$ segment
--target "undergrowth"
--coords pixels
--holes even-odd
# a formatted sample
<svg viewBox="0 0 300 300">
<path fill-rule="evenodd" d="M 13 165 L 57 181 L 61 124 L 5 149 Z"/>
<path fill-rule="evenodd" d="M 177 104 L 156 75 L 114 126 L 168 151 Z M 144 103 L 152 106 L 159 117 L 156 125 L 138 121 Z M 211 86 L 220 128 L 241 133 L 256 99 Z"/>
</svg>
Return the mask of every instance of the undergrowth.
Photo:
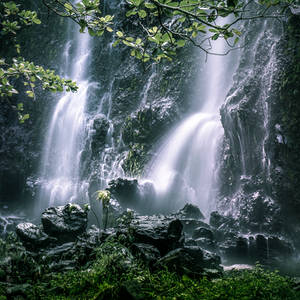
<svg viewBox="0 0 300 300">
<path fill-rule="evenodd" d="M 293 289 L 293 282 L 288 277 L 284 277 L 275 272 L 265 270 L 259 266 L 252 270 L 226 272 L 222 278 L 211 280 L 205 277 L 193 278 L 186 276 L 180 276 L 167 270 L 152 271 L 137 261 L 126 247 L 116 242 L 103 243 L 96 251 L 96 260 L 83 269 L 70 271 L 63 273 L 46 273 L 26 281 L 26 287 L 19 293 L 14 294 L 12 299 L 20 295 L 27 299 L 96 299 L 111 300 L 144 299 L 169 300 L 218 299 L 222 300 L 231 299 L 237 300 L 264 299 L 300 299 L 300 293 Z M 7 299 L 4 286 L 0 285 L 0 300 L 11 299 L 12 294 Z"/>
</svg>

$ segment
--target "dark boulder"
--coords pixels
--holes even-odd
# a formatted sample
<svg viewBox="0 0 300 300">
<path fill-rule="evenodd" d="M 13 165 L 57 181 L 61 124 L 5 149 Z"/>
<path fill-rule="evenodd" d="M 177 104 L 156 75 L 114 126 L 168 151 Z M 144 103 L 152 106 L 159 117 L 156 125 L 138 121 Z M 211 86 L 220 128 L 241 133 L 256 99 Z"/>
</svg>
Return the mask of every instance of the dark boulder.
<svg viewBox="0 0 300 300">
<path fill-rule="evenodd" d="M 214 251 L 214 253 L 217 249 L 217 245 L 213 240 L 203 237 L 201 237 L 194 240 L 197 246 L 202 247 L 200 248 L 210 251 Z"/>
<path fill-rule="evenodd" d="M 109 127 L 109 123 L 107 119 L 104 115 L 98 115 L 94 118 L 93 125 L 91 147 L 93 155 L 95 155 L 105 146 L 106 138 Z"/>
<path fill-rule="evenodd" d="M 19 223 L 16 228 L 16 232 L 25 247 L 31 250 L 37 250 L 43 247 L 47 247 L 52 242 L 57 240 L 54 238 L 49 237 L 41 228 L 31 223 Z"/>
<path fill-rule="evenodd" d="M 204 219 L 204 217 L 200 210 L 197 206 L 188 203 L 180 210 L 176 213 L 174 214 L 176 218 L 183 219 L 196 219 L 194 220 Z"/>
<path fill-rule="evenodd" d="M 172 250 L 182 246 L 184 241 L 184 236 L 182 232 L 183 226 L 179 220 L 169 218 L 161 216 L 136 216 L 131 223 L 132 235 L 135 243 L 142 243 L 149 244 L 155 246 L 159 250 L 161 255 L 164 255 L 168 252 Z"/>
<path fill-rule="evenodd" d="M 143 260 L 146 265 L 151 266 L 160 258 L 160 253 L 158 249 L 152 245 L 148 244 L 140 243 L 133 243 L 131 247 L 131 250 L 134 255 L 135 256 Z"/>
<path fill-rule="evenodd" d="M 193 234 L 193 238 L 195 239 L 202 238 L 206 238 L 210 240 L 213 240 L 214 238 L 213 232 L 209 229 L 202 227 L 198 227 L 200 228 L 196 228 Z"/>
<path fill-rule="evenodd" d="M 138 205 L 140 196 L 139 194 L 138 181 L 135 179 L 129 180 L 131 179 L 116 178 L 118 179 L 112 180 L 110 181 L 108 185 L 110 185 L 108 189 L 113 197 L 118 201 L 123 208 L 134 208 Z"/>
<path fill-rule="evenodd" d="M 117 200 L 123 209 L 133 209 L 140 213 L 144 213 L 147 214 L 152 211 L 154 203 L 155 197 L 155 190 L 153 184 L 150 182 L 139 183 L 137 179 L 128 179 L 119 178 L 110 181 L 108 185 L 109 185 L 108 189 L 113 197 Z"/>
<path fill-rule="evenodd" d="M 211 272 L 208 270 L 215 270 L 210 273 L 221 273 L 222 270 L 220 257 L 214 254 L 207 251 L 203 250 L 199 247 L 195 246 L 187 246 L 183 248 L 179 248 L 169 252 L 156 263 L 155 267 L 160 268 L 167 267 L 171 271 L 173 271 L 181 275 L 185 274 L 189 276 L 193 276 L 206 275 Z"/>
<path fill-rule="evenodd" d="M 79 205 L 73 204 L 68 204 L 64 206 L 52 207 L 45 210 L 42 214 L 42 219 L 41 219 L 44 230 L 48 235 L 53 236 L 57 238 L 63 242 L 67 242 L 74 241 L 80 235 L 85 232 L 87 225 L 87 211 L 84 211 Z"/>
<path fill-rule="evenodd" d="M 202 221 L 193 219 L 183 219 L 179 218 L 183 226 L 183 230 L 186 234 L 191 236 L 196 228 L 197 228 L 201 227 L 210 229 L 210 226 Z"/>
<path fill-rule="evenodd" d="M 232 228 L 235 221 L 231 218 L 226 216 L 221 215 L 219 212 L 215 211 L 211 213 L 209 223 L 212 227 L 218 228 L 222 226 L 223 227 L 225 227 L 227 225 L 231 227 Z"/>
</svg>

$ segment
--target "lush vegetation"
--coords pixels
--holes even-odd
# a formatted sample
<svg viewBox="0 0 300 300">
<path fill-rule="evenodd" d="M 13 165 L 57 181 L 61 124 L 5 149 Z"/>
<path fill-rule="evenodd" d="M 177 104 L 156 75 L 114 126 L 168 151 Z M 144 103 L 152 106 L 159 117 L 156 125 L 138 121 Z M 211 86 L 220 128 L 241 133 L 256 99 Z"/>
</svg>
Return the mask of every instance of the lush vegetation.
<svg viewBox="0 0 300 300">
<path fill-rule="evenodd" d="M 1 242 L 0 248 L 1 260 L 5 256 L 15 268 L 11 273 L 14 277 L 9 280 L 20 284 L 11 288 L 11 295 L 22 295 L 30 299 L 154 299 L 238 299 L 299 299 L 300 295 L 293 287 L 294 283 L 291 279 L 282 276 L 275 272 L 267 271 L 258 266 L 254 270 L 234 271 L 225 273 L 223 277 L 215 279 L 203 277 L 199 278 L 190 278 L 185 275 L 180 276 L 167 270 L 151 270 L 136 259 L 132 255 L 126 246 L 126 242 L 112 239 L 102 244 L 94 250 L 91 260 L 81 270 L 73 270 L 62 273 L 55 273 L 47 270 L 47 265 L 33 263 L 28 252 L 22 251 L 21 245 L 12 238 L 6 242 Z M 1 283 L 0 288 L 0 299 L 6 299 L 7 284 Z M 3 266 L 0 266 L 0 278 L 4 277 Z M 16 245 L 14 250 L 12 245 Z"/>
<path fill-rule="evenodd" d="M 76 83 L 69 79 L 64 79 L 59 76 L 52 70 L 46 69 L 41 66 L 35 64 L 34 62 L 26 60 L 22 55 L 22 50 L 18 40 L 20 36 L 18 33 L 27 27 L 42 24 L 35 11 L 21 9 L 20 5 L 13 1 L 0 1 L 0 42 L 5 40 L 10 49 L 5 49 L 5 56 L 0 56 L 0 99 L 5 99 L 19 93 L 20 89 L 17 87 L 19 82 L 22 82 L 25 88 L 25 92 L 28 97 L 35 99 L 35 93 L 34 91 L 37 83 L 40 83 L 43 89 L 54 92 L 70 91 L 75 92 L 77 89 Z M 20 122 L 22 123 L 29 118 L 29 114 L 23 112 L 23 103 L 21 101 L 16 105 L 11 106 L 17 111 Z"/>
<path fill-rule="evenodd" d="M 44 0 L 45 5 L 60 16 L 69 17 L 79 24 L 82 32 L 87 28 L 90 35 L 100 36 L 106 31 L 115 33 L 114 47 L 121 42 L 131 49 L 131 55 L 145 62 L 153 60 L 157 62 L 163 59 L 172 60 L 178 48 L 184 47 L 188 41 L 208 54 L 213 53 L 211 41 L 224 37 L 230 49 L 218 55 L 225 55 L 236 46 L 242 33 L 238 28 L 238 23 L 249 19 L 270 18 L 277 18 L 283 15 L 287 8 L 300 2 L 296 0 L 262 0 L 258 1 L 260 5 L 252 9 L 250 8 L 254 1 L 228 0 L 217 1 L 213 0 L 182 0 L 178 1 L 168 0 L 127 0 L 126 15 L 129 19 L 134 30 L 130 31 L 112 26 L 114 17 L 110 15 L 104 15 L 100 9 L 101 0 L 84 0 L 75 5 L 71 1 L 61 0 L 50 1 Z M 225 24 L 216 23 L 217 17 L 230 17 Z M 275 6 L 276 10 L 271 9 Z"/>
<path fill-rule="evenodd" d="M 128 18 L 131 25 L 132 30 L 116 27 L 113 15 L 105 14 L 100 9 L 102 4 L 101 0 L 84 0 L 74 4 L 70 1 L 62 0 L 42 0 L 43 4 L 50 10 L 61 16 L 70 18 L 79 24 L 81 33 L 87 29 L 91 36 L 101 36 L 105 31 L 113 34 L 114 47 L 121 43 L 131 49 L 131 55 L 145 62 L 158 62 L 164 59 L 172 60 L 178 49 L 189 43 L 200 48 L 207 53 L 212 53 L 212 41 L 221 38 L 225 39 L 229 47 L 226 52 L 216 54 L 224 55 L 236 47 L 242 33 L 238 28 L 238 23 L 244 20 L 260 18 L 279 18 L 290 6 L 299 4 L 299 0 L 259 0 L 260 7 L 253 9 L 248 9 L 254 1 L 226 0 L 219 1 L 187 0 L 176 1 L 168 0 L 130 0 L 126 1 L 124 18 Z M 72 80 L 62 78 L 53 71 L 37 65 L 22 56 L 22 50 L 18 41 L 19 32 L 29 26 L 42 24 L 36 11 L 22 9 L 16 1 L 1 1 L 0 6 L 0 39 L 11 40 L 11 47 L 15 49 L 15 56 L 0 55 L 0 98 L 7 98 L 19 93 L 18 82 L 23 82 L 28 97 L 35 98 L 34 90 L 37 83 L 41 84 L 42 88 L 53 92 L 70 91 L 77 91 L 77 86 Z M 18 113 L 20 121 L 24 122 L 30 116 L 23 113 L 23 104 L 13 105 Z M 231 16 L 225 24 L 219 24 L 215 22 L 219 16 L 224 17 Z"/>
</svg>

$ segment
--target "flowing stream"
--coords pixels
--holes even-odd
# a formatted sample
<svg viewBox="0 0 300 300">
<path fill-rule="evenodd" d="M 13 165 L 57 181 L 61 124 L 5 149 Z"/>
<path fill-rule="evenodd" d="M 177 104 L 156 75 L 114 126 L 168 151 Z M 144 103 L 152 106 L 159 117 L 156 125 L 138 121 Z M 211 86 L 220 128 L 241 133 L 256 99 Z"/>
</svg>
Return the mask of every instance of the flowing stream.
<svg viewBox="0 0 300 300">
<path fill-rule="evenodd" d="M 158 156 L 151 162 L 149 177 L 153 180 L 159 200 L 164 209 L 171 210 L 177 209 L 183 206 L 187 202 L 191 202 L 199 206 L 202 211 L 206 214 L 214 207 L 214 203 L 216 183 L 216 176 L 217 167 L 216 160 L 218 144 L 223 134 L 223 130 L 220 120 L 219 109 L 225 98 L 228 90 L 231 84 L 231 78 L 235 69 L 235 63 L 233 59 L 235 55 L 230 54 L 226 56 L 208 55 L 207 62 L 199 61 L 199 68 L 201 63 L 206 64 L 200 73 L 195 89 L 196 109 L 196 113 L 190 114 L 181 124 L 171 131 L 160 148 Z M 227 50 L 226 45 L 224 40 L 220 39 L 212 43 L 214 53 L 223 53 Z"/>
<path fill-rule="evenodd" d="M 58 101 L 52 112 L 49 128 L 45 137 L 44 147 L 41 165 L 41 186 L 39 194 L 39 202 L 41 207 L 63 204 L 77 200 L 84 189 L 80 180 L 80 167 L 81 153 L 84 145 L 86 121 L 85 110 L 86 101 L 88 96 L 88 90 L 91 84 L 87 79 L 88 76 L 87 71 L 89 63 L 90 49 L 90 38 L 88 34 L 80 34 L 75 24 L 69 21 L 69 28 L 70 36 L 69 40 L 66 44 L 63 56 L 63 76 L 71 78 L 76 81 L 79 88 L 78 93 L 65 93 Z"/>
</svg>

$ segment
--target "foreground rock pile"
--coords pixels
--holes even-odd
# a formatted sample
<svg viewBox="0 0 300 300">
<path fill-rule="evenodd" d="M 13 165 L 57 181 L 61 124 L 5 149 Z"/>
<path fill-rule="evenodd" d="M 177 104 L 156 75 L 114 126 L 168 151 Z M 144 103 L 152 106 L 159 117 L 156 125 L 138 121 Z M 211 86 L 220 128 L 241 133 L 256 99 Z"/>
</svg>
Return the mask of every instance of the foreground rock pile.
<svg viewBox="0 0 300 300">
<path fill-rule="evenodd" d="M 109 216 L 115 219 L 109 224 L 116 224 L 105 230 L 102 230 L 93 225 L 88 230 L 88 211 L 75 204 L 68 204 L 64 206 L 48 208 L 43 212 L 40 225 L 29 223 L 20 223 L 15 230 L 19 240 L 7 241 L 0 245 L 0 283 L 5 283 L 7 290 L 7 295 L 12 296 L 22 294 L 22 290 L 28 289 L 27 283 L 37 279 L 41 276 L 73 270 L 87 269 L 100 257 L 117 253 L 118 263 L 125 270 L 129 269 L 133 270 L 141 263 L 152 271 L 167 270 L 180 274 L 198 278 L 204 276 L 211 278 L 220 277 L 223 272 L 220 256 L 225 263 L 254 263 L 258 261 L 264 264 L 283 264 L 291 258 L 294 252 L 290 244 L 274 236 L 266 236 L 262 234 L 250 235 L 240 235 L 234 225 L 234 221 L 215 212 L 211 215 L 210 224 L 206 223 L 199 208 L 187 203 L 184 208 L 173 214 L 145 216 L 128 209 L 124 211 L 118 207 L 119 214 L 115 212 Z"/>
<path fill-rule="evenodd" d="M 190 207 L 186 206 L 186 209 L 170 216 L 141 216 L 132 211 L 125 212 L 120 216 L 118 225 L 105 231 L 100 230 L 94 226 L 86 230 L 88 212 L 83 210 L 80 206 L 69 204 L 65 206 L 48 208 L 42 215 L 42 224 L 38 226 L 30 223 L 22 223 L 17 226 L 16 232 L 26 249 L 31 252 L 35 253 L 35 257 L 40 261 L 47 262 L 48 266 L 52 271 L 67 270 L 81 266 L 93 259 L 92 254 L 94 248 L 110 240 L 116 240 L 125 245 L 133 256 L 141 260 L 150 268 L 157 269 L 166 267 L 181 274 L 198 275 L 220 274 L 222 270 L 220 257 L 216 254 L 203 249 L 197 245 L 191 245 L 185 243 L 184 224 L 176 217 L 180 216 L 184 218 Z M 203 223 L 198 219 L 202 216 L 199 210 L 199 214 L 193 215 L 193 221 Z"/>
</svg>

